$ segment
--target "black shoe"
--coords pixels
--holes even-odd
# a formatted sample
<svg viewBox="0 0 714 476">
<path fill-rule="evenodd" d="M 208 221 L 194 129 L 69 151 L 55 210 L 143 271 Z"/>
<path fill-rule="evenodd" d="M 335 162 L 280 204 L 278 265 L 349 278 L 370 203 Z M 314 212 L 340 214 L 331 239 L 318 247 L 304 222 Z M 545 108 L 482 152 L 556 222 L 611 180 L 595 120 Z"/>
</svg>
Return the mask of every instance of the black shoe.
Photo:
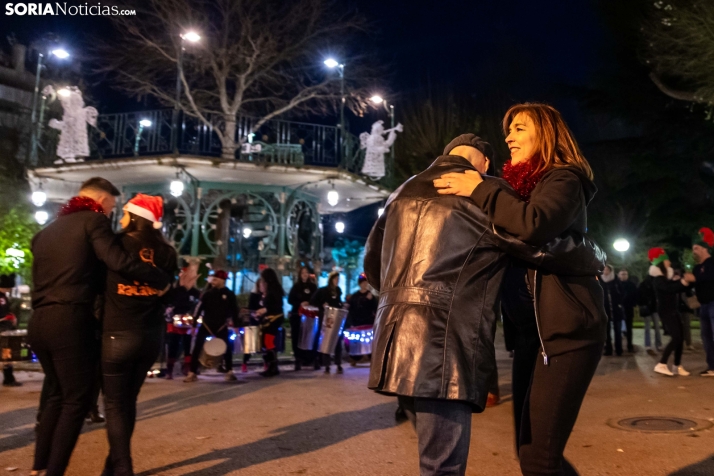
<svg viewBox="0 0 714 476">
<path fill-rule="evenodd" d="M 325 367 L 324 373 L 327 374 L 331 373 L 330 372 L 330 367 L 328 366 L 329 367 Z"/>
<path fill-rule="evenodd" d="M 296 362 L 295 365 L 294 370 L 296 371 L 300 371 L 302 368 L 302 366 L 300 362 Z"/>
<path fill-rule="evenodd" d="M 408 417 L 405 412 L 401 405 L 399 405 L 395 413 L 395 420 L 397 423 L 401 423 L 407 421 Z"/>
<path fill-rule="evenodd" d="M 343 374 L 344 372 L 342 367 L 340 366 L 338 366 L 337 369 L 337 374 Z"/>
<path fill-rule="evenodd" d="M 13 381 L 4 381 L 3 384 L 4 387 L 19 387 L 23 384 L 15 380 L 11 380 Z"/>
<path fill-rule="evenodd" d="M 104 416 L 96 409 L 91 411 L 88 415 L 86 419 L 88 423 L 104 423 L 106 420 Z"/>
</svg>

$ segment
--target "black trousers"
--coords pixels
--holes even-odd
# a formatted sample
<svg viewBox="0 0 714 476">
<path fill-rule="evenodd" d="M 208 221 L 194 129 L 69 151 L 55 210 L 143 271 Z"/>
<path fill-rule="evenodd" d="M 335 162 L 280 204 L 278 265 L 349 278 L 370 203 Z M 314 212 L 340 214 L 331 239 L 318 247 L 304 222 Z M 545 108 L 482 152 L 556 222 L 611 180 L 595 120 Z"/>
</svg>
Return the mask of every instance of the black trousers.
<svg viewBox="0 0 714 476">
<path fill-rule="evenodd" d="M 168 349 L 168 359 L 176 360 L 182 351 L 186 357 L 191 355 L 191 342 L 192 336 L 187 334 L 166 333 L 166 337 Z"/>
<path fill-rule="evenodd" d="M 466 469 L 468 457 L 471 432 L 472 408 L 470 404 L 461 401 L 428 399 L 399 396 L 398 401 L 415 429 L 417 434 L 420 466 L 420 476 L 464 476 Z"/>
<path fill-rule="evenodd" d="M 681 358 L 683 350 L 683 344 L 684 340 L 683 333 L 683 323 L 679 314 L 660 313 L 660 317 L 665 328 L 671 337 L 670 341 L 664 349 L 660 362 L 661 363 L 667 364 L 669 358 L 674 351 L 674 365 L 678 367 L 681 363 Z"/>
<path fill-rule="evenodd" d="M 110 448 L 105 464 L 104 476 L 133 475 L 131 452 L 131 438 L 135 427 L 137 398 L 148 372 L 160 354 L 163 342 L 164 326 L 154 329 L 108 332 L 103 336 L 101 356 L 107 432 Z"/>
<path fill-rule="evenodd" d="M 200 327 L 197 334 L 191 360 L 190 367 L 191 372 L 196 373 L 199 365 L 199 357 L 204 346 L 206 337 L 211 335 L 206 329 L 205 327 Z M 227 371 L 232 371 L 233 367 L 232 357 L 233 351 L 233 346 L 231 341 L 229 340 L 228 329 L 225 327 L 215 334 L 216 338 L 219 338 L 226 342 L 227 349 L 224 358 L 224 366 Z"/>
<path fill-rule="evenodd" d="M 291 341 L 293 352 L 296 362 L 302 362 L 304 359 L 304 351 L 298 347 L 300 337 L 301 325 L 301 315 L 297 312 L 291 312 L 289 315 L 289 319 L 291 331 Z"/>
<path fill-rule="evenodd" d="M 526 476 L 577 475 L 576 470 L 562 455 L 577 418 L 581 405 L 598 364 L 602 353 L 600 345 L 595 345 L 549 358 L 549 365 L 545 366 L 540 356 L 540 347 L 527 339 L 522 342 L 528 344 L 522 348 L 517 347 L 514 352 L 513 383 L 514 407 L 516 427 L 517 445 L 522 474 Z"/>
<path fill-rule="evenodd" d="M 605 348 L 605 353 L 611 355 L 613 352 L 613 331 L 614 333 L 614 342 L 615 352 L 618 356 L 623 354 L 622 339 L 622 313 L 616 312 L 614 316 L 608 315 L 607 330 L 607 334 Z"/>
<path fill-rule="evenodd" d="M 99 358 L 99 347 L 96 335 L 98 323 L 93 315 L 91 306 L 52 305 L 36 309 L 29 323 L 28 339 L 44 370 L 47 396 L 41 415 L 37 435 L 33 470 L 47 470 L 47 476 L 63 475 L 68 463 L 88 412 L 91 408 Z"/>
<path fill-rule="evenodd" d="M 627 348 L 628 352 L 632 352 L 634 350 L 633 341 L 633 331 L 634 307 L 624 307 L 624 314 L 626 330 L 626 334 Z"/>
</svg>

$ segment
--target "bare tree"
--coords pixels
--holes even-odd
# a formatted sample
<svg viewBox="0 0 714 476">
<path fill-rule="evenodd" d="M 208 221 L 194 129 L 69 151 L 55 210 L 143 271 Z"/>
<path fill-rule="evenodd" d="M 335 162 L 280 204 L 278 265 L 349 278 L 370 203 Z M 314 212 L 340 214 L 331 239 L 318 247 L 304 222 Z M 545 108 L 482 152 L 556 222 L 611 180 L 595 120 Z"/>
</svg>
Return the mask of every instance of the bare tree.
<svg viewBox="0 0 714 476">
<path fill-rule="evenodd" d="M 236 137 L 237 119 L 241 114 L 255 117 L 250 133 L 269 120 L 287 112 L 322 113 L 333 111 L 340 101 L 340 79 L 337 71 L 328 71 L 322 63 L 328 53 L 334 54 L 343 61 L 348 52 L 353 53 L 345 70 L 346 106 L 358 111 L 364 107 L 367 92 L 362 88 L 371 72 L 364 57 L 356 56 L 346 43 L 365 32 L 366 22 L 355 13 L 339 13 L 333 0 L 145 0 L 133 2 L 138 16 L 111 18 L 118 33 L 115 41 L 97 46 L 98 72 L 105 72 L 120 89 L 134 96 L 151 95 L 167 106 L 176 105 L 177 68 L 181 71 L 182 94 L 178 105 L 184 113 L 197 118 L 215 130 L 222 144 L 222 157 L 231 159 L 245 137 Z M 181 34 L 194 30 L 203 37 L 196 44 L 182 41 Z M 177 67 L 183 46 L 182 67 Z"/>
<path fill-rule="evenodd" d="M 714 2 L 707 0 L 656 0 L 654 4 L 652 14 L 643 27 L 646 62 L 652 66 L 653 70 L 650 76 L 655 85 L 664 93 L 676 99 L 710 105 L 714 105 Z M 666 85 L 671 80 L 676 86 Z"/>
</svg>

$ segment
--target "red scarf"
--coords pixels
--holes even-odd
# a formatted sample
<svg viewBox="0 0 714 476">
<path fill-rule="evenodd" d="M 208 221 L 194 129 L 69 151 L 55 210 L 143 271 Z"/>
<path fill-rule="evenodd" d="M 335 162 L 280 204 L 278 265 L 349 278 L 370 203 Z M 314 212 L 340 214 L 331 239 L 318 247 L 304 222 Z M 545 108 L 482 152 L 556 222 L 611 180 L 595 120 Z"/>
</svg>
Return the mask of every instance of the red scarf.
<svg viewBox="0 0 714 476">
<path fill-rule="evenodd" d="M 57 216 L 59 217 L 71 214 L 76 212 L 88 210 L 103 214 L 105 213 L 101 205 L 94 200 L 88 197 L 75 196 L 68 201 L 60 210 Z"/>
<path fill-rule="evenodd" d="M 538 164 L 538 160 L 531 160 L 514 165 L 508 160 L 503 167 L 502 178 L 510 184 L 523 201 L 529 202 L 531 193 L 539 182 L 545 171 L 535 172 Z"/>
</svg>

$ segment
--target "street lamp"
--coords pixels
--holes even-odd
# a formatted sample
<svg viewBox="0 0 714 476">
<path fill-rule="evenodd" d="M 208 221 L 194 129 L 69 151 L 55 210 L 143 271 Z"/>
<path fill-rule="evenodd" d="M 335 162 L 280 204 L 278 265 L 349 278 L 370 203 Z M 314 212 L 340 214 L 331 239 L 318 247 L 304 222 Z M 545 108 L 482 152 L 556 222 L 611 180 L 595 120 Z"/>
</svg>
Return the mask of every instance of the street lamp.
<svg viewBox="0 0 714 476">
<path fill-rule="evenodd" d="M 139 121 L 139 125 L 136 136 L 135 140 L 134 151 L 134 156 L 138 156 L 139 149 L 141 137 L 144 128 L 152 127 L 152 121 L 147 119 L 143 119 Z"/>
<path fill-rule="evenodd" d="M 185 49 L 185 42 L 196 43 L 201 40 L 201 36 L 196 31 L 189 31 L 180 35 L 180 43 L 177 64 L 176 92 L 174 109 L 172 116 L 171 143 L 171 147 L 174 154 L 178 154 L 178 126 L 179 106 L 181 97 L 183 57 L 183 53 Z"/>
<path fill-rule="evenodd" d="M 34 205 L 38 207 L 41 207 L 46 203 L 47 197 L 46 193 L 40 188 L 40 189 L 32 193 L 32 195 L 31 199 Z"/>
<path fill-rule="evenodd" d="M 38 55 L 36 74 L 31 113 L 30 162 L 32 165 L 36 165 L 38 160 L 37 150 L 38 146 L 39 128 L 42 125 L 37 122 L 37 105 L 39 92 L 41 73 L 43 63 L 44 53 L 40 51 Z M 60 59 L 66 59 L 70 57 L 70 54 L 65 50 L 61 48 L 50 50 L 49 54 L 55 56 Z"/>
<path fill-rule="evenodd" d="M 44 210 L 40 210 L 35 213 L 35 220 L 36 220 L 38 224 L 43 225 L 48 221 L 49 217 L 48 213 Z"/>
<path fill-rule="evenodd" d="M 332 58 L 329 58 L 324 61 L 325 66 L 331 69 L 337 68 L 340 80 L 340 94 L 341 98 L 340 109 L 340 132 L 342 139 L 341 156 L 341 160 L 344 159 L 344 141 L 346 136 L 345 133 L 345 119 L 344 112 L 346 100 L 345 93 L 345 88 L 344 73 L 345 65 Z"/>
<path fill-rule="evenodd" d="M 619 238 L 614 241 L 613 246 L 613 247 L 616 251 L 620 252 L 622 256 L 623 262 L 625 261 L 625 254 L 630 248 L 630 244 L 628 240 L 623 238 Z"/>
<path fill-rule="evenodd" d="M 341 221 L 339 221 L 335 223 L 335 228 L 337 232 L 337 233 L 341 234 L 343 233 L 345 229 L 345 224 Z"/>
</svg>

